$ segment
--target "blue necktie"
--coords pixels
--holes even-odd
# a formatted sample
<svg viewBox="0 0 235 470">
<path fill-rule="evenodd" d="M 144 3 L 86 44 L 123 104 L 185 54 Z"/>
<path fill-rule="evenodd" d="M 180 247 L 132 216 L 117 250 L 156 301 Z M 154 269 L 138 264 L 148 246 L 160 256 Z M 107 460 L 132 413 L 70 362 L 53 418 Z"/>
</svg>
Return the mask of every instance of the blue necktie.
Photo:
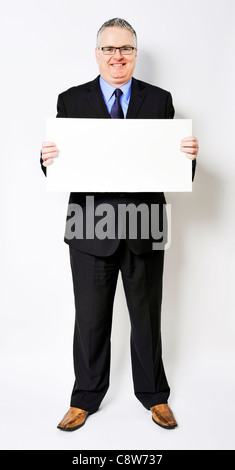
<svg viewBox="0 0 235 470">
<path fill-rule="evenodd" d="M 119 89 L 116 89 L 114 93 L 115 93 L 115 97 L 116 97 L 110 113 L 111 118 L 118 119 L 123 119 L 124 117 L 124 116 L 120 102 L 120 98 L 123 92 Z"/>
</svg>

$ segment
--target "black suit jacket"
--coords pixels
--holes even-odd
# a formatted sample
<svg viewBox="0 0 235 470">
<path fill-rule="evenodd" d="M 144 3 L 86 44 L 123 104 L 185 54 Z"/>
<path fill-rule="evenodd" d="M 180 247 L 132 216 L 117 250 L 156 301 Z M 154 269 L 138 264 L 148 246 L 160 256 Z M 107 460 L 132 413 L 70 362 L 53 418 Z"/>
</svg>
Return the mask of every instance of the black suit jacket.
<svg viewBox="0 0 235 470">
<path fill-rule="evenodd" d="M 155 193 L 88 193 L 72 192 L 69 198 L 69 204 L 78 204 L 83 208 L 84 232 L 84 239 L 78 239 L 75 238 L 71 239 L 66 238 L 66 231 L 64 241 L 75 248 L 88 253 L 101 256 L 111 255 L 117 249 L 119 242 L 117 234 L 117 223 L 115 239 L 110 239 L 106 238 L 101 240 L 96 237 L 93 239 L 86 239 L 86 227 L 85 223 L 86 203 L 86 195 L 94 196 L 94 211 L 99 203 L 108 203 L 112 205 L 117 215 L 118 203 L 128 204 L 133 203 L 137 206 L 141 203 L 149 204 L 153 203 L 161 205 L 164 210 L 166 202 L 164 194 L 159 192 Z M 99 75 L 95 80 L 69 89 L 59 95 L 57 106 L 57 118 L 110 118 L 99 84 Z M 133 78 L 132 80 L 131 95 L 126 119 L 172 119 L 174 116 L 174 109 L 171 95 L 168 91 Z M 151 230 L 149 230 L 150 234 L 149 239 L 142 239 L 139 230 L 136 239 L 129 239 L 127 232 L 127 242 L 130 248 L 137 254 L 151 251 L 153 240 L 151 236 Z M 194 160 L 192 167 L 192 179 L 194 179 L 196 160 Z M 42 170 L 46 175 L 46 168 L 42 165 Z M 96 216 L 95 223 L 100 219 Z M 70 217 L 68 214 L 67 221 Z"/>
</svg>

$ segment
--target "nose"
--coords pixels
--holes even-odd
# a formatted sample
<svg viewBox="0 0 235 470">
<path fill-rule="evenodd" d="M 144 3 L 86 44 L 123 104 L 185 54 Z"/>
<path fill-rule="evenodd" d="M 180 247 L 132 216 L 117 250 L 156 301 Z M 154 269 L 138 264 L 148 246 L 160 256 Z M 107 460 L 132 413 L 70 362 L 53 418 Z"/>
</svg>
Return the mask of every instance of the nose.
<svg viewBox="0 0 235 470">
<path fill-rule="evenodd" d="M 121 58 L 122 60 L 123 56 L 120 51 L 120 49 L 116 49 L 116 51 L 114 55 L 115 58 L 120 60 Z"/>
</svg>

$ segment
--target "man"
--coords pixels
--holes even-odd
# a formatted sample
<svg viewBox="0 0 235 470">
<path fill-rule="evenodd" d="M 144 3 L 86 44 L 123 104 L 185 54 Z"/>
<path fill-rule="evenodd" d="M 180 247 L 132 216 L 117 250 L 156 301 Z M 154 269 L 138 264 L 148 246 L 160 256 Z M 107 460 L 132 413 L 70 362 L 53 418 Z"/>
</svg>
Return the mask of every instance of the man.
<svg viewBox="0 0 235 470">
<path fill-rule="evenodd" d="M 153 422 L 167 429 L 175 428 L 177 423 L 168 404 L 170 390 L 166 377 L 162 360 L 160 324 L 162 293 L 162 280 L 164 257 L 164 249 L 152 250 L 152 238 L 142 239 L 139 230 L 136 239 L 126 236 L 125 240 L 117 237 L 110 239 L 69 238 L 65 237 L 65 241 L 69 246 L 74 290 L 76 313 L 74 336 L 74 358 L 75 380 L 70 403 L 70 408 L 58 426 L 60 430 L 70 431 L 80 428 L 85 422 L 88 416 L 97 410 L 107 391 L 109 384 L 110 358 L 110 341 L 113 304 L 119 269 L 121 273 L 131 322 L 131 353 L 133 377 L 135 394 L 145 408 L 151 409 Z M 131 25 L 124 20 L 116 18 L 103 24 L 97 35 L 97 46 L 95 52 L 100 74 L 95 80 L 80 86 L 71 88 L 58 96 L 57 117 L 84 118 L 170 119 L 174 117 L 174 110 L 170 93 L 166 91 L 135 79 L 133 75 L 137 56 L 137 43 L 136 34 Z M 110 203 L 116 212 L 120 203 L 139 205 L 144 202 L 150 208 L 151 204 L 159 204 L 162 208 L 166 202 L 163 193 L 93 193 L 95 207 L 104 202 Z M 191 161 L 194 175 L 198 145 L 196 137 L 188 137 L 181 140 L 181 149 Z M 57 155 L 56 143 L 46 142 L 42 145 L 41 160 L 42 168 L 46 174 L 46 168 Z M 86 205 L 86 193 L 71 193 L 69 203 L 83 208 L 85 213 L 90 210 Z M 120 136 L 114 136 L 113 145 L 120 145 L 120 151 L 125 151 Z M 101 140 L 96 145 L 105 145 L 105 135 L 101 135 Z M 112 157 L 112 149 L 110 149 L 110 160 Z"/>
</svg>

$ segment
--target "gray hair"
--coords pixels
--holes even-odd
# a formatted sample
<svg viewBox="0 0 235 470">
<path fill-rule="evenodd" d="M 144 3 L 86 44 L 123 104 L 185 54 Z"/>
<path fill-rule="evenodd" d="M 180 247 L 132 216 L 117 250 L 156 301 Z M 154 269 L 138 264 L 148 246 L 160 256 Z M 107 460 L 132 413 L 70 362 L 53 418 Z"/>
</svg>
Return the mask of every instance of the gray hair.
<svg viewBox="0 0 235 470">
<path fill-rule="evenodd" d="M 135 46 L 136 48 L 137 46 L 137 36 L 135 31 L 131 25 L 125 20 L 120 18 L 114 18 L 112 19 L 107 21 L 102 25 L 97 34 L 97 38 L 96 42 L 97 48 L 99 45 L 100 35 L 105 28 L 112 27 L 117 27 L 129 30 L 132 34 L 134 38 Z"/>
</svg>

